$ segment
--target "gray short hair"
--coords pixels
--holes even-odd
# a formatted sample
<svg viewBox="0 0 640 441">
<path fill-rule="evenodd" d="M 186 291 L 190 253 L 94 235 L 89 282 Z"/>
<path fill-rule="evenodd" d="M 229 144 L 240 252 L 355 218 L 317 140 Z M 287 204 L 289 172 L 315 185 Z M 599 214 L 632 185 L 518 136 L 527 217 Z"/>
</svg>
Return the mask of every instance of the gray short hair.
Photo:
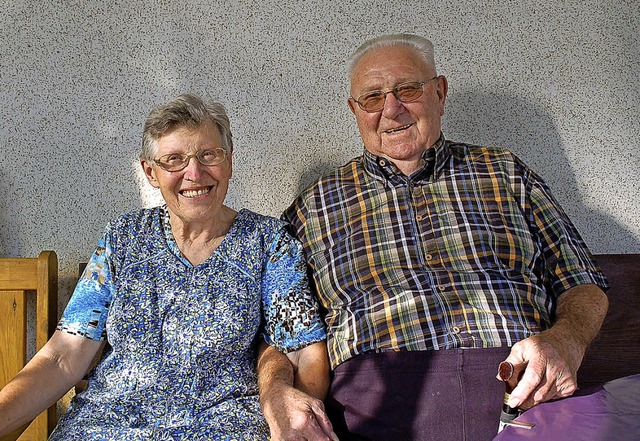
<svg viewBox="0 0 640 441">
<path fill-rule="evenodd" d="M 207 123 L 211 123 L 215 125 L 221 134 L 222 146 L 228 153 L 232 147 L 232 136 L 229 118 L 223 105 L 212 101 L 205 101 L 195 94 L 182 94 L 167 104 L 161 105 L 152 110 L 146 120 L 143 131 L 142 149 L 140 157 L 152 161 L 156 150 L 156 141 L 164 135 L 178 127 L 197 128 Z"/>
<path fill-rule="evenodd" d="M 412 34 L 401 33 L 399 34 L 393 34 L 383 35 L 366 41 L 351 55 L 347 61 L 347 71 L 349 80 L 351 80 L 354 68 L 364 55 L 370 51 L 382 47 L 390 47 L 402 45 L 416 49 L 423 57 L 425 62 L 435 70 L 436 66 L 434 56 L 434 48 L 431 41 L 423 37 Z"/>
</svg>

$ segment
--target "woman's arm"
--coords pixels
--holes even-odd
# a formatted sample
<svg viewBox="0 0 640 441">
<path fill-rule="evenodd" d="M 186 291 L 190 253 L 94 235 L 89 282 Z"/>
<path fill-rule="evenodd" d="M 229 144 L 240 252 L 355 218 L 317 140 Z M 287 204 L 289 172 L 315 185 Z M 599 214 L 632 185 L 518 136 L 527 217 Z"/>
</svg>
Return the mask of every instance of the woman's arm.
<svg viewBox="0 0 640 441">
<path fill-rule="evenodd" d="M 6 434 L 32 420 L 39 414 L 58 400 L 75 384 L 84 376 L 100 346 L 102 342 L 87 339 L 60 331 L 56 331 L 49 341 L 43 347 L 29 362 L 0 392 L 0 436 Z"/>
</svg>

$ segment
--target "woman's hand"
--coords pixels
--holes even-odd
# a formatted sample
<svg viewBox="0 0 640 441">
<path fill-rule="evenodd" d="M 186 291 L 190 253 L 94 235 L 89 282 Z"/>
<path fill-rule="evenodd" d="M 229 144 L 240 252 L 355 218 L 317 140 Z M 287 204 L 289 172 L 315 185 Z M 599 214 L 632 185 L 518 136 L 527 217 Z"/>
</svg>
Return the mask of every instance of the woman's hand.
<svg viewBox="0 0 640 441">
<path fill-rule="evenodd" d="M 317 351 L 326 350 L 323 344 L 318 343 L 298 351 L 285 355 L 274 348 L 262 343 L 258 360 L 258 370 L 261 408 L 269 425 L 272 441 L 322 440 L 337 441 L 338 439 L 325 412 L 322 399 L 326 393 L 328 385 L 328 366 L 325 365 L 327 372 L 326 381 L 322 372 L 313 375 L 313 370 L 321 370 L 324 363 L 321 356 L 319 364 L 316 359 Z M 315 394 L 315 398 L 306 393 Z M 294 382 L 299 388 L 294 387 Z"/>
<path fill-rule="evenodd" d="M 290 385 L 282 384 L 274 384 L 267 393 L 261 395 L 261 405 L 270 429 L 272 441 L 317 440 L 336 441 L 338 439 L 325 412 L 323 402 L 306 394 Z"/>
</svg>

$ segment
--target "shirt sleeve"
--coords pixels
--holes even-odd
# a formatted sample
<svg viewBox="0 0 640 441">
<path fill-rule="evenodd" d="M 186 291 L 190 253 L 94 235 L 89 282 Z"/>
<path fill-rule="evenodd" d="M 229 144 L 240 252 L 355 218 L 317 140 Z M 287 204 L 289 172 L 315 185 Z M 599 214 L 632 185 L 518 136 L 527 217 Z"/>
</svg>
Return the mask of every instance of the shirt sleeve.
<svg viewBox="0 0 640 441">
<path fill-rule="evenodd" d="M 62 317 L 58 324 L 57 329 L 63 332 L 81 336 L 88 339 L 101 341 L 106 339 L 106 321 L 113 295 L 113 280 L 111 262 L 112 249 L 107 231 L 99 241 L 97 247 L 78 282 L 70 300 L 66 307 Z"/>
<path fill-rule="evenodd" d="M 576 228 L 555 198 L 546 184 L 539 176 L 530 170 L 526 169 L 527 180 L 529 189 L 530 215 L 531 226 L 540 247 L 544 263 L 544 283 L 556 297 L 570 288 L 580 284 L 589 283 L 595 284 L 606 290 L 609 286 L 607 280 L 596 264 L 590 251 Z"/>
<path fill-rule="evenodd" d="M 262 280 L 262 297 L 265 322 L 263 337 L 266 342 L 284 352 L 289 352 L 300 349 L 310 344 L 326 339 L 325 327 L 320 317 L 318 305 L 309 288 L 306 264 L 300 243 L 286 232 L 283 227 L 271 245 Z"/>
</svg>

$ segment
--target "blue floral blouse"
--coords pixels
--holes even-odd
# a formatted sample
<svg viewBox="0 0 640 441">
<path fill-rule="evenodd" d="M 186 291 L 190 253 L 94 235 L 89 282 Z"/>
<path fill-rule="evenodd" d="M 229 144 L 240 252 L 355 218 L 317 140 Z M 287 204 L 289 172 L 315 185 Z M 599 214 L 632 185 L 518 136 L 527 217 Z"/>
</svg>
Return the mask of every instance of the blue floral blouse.
<svg viewBox="0 0 640 441">
<path fill-rule="evenodd" d="M 268 427 L 259 407 L 257 392 L 256 350 L 259 337 L 286 353 L 324 339 L 325 334 L 316 303 L 309 291 L 305 263 L 300 244 L 287 233 L 283 222 L 245 210 L 240 211 L 224 240 L 204 263 L 194 266 L 181 254 L 172 235 L 166 206 L 128 213 L 108 225 L 58 325 L 59 330 L 94 340 L 108 340 L 110 347 L 90 375 L 88 389 L 76 396 L 52 435 L 50 440 L 263 440 L 268 438 Z"/>
</svg>

